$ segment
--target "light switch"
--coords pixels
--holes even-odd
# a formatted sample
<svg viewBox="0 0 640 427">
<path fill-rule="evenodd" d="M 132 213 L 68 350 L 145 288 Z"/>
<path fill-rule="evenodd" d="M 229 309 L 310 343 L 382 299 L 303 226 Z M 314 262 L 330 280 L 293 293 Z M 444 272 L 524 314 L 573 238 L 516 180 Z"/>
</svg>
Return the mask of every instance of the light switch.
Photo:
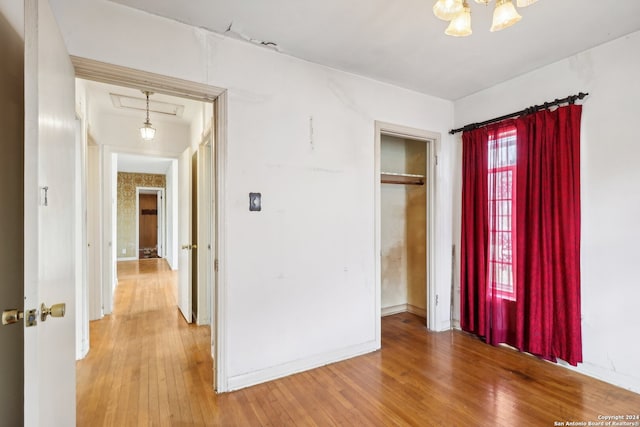
<svg viewBox="0 0 640 427">
<path fill-rule="evenodd" d="M 249 193 L 249 210 L 252 211 L 261 211 L 261 193 L 251 193 L 253 192 Z"/>
</svg>

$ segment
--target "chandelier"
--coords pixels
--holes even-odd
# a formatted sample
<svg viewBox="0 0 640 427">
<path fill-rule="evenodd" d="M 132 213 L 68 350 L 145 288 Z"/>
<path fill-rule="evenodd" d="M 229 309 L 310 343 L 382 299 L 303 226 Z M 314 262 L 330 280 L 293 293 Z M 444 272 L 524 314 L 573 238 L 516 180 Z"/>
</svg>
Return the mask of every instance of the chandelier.
<svg viewBox="0 0 640 427">
<path fill-rule="evenodd" d="M 472 35 L 471 22 L 471 11 L 467 0 L 438 0 L 433 8 L 435 16 L 450 23 L 444 33 L 451 36 L 462 37 Z M 493 32 L 498 31 L 513 25 L 522 19 L 515 7 L 512 0 L 496 0 L 492 24 L 489 31 Z M 517 6 L 521 8 L 528 6 L 536 2 L 538 0 L 516 0 Z M 477 3 L 488 5 L 491 0 L 473 0 Z"/>
<path fill-rule="evenodd" d="M 143 140 L 150 141 L 154 139 L 156 131 L 156 129 L 152 127 L 149 116 L 149 95 L 153 93 L 148 91 L 142 91 L 146 96 L 146 119 L 143 125 L 140 129 L 140 133 Z"/>
</svg>

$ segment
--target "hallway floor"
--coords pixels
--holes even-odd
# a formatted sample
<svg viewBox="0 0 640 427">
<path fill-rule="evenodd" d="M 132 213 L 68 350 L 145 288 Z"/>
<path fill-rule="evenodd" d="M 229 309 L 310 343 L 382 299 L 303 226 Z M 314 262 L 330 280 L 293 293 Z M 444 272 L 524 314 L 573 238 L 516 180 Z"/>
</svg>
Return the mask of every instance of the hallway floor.
<svg viewBox="0 0 640 427">
<path fill-rule="evenodd" d="M 118 263 L 119 286 L 115 292 L 115 313 L 91 324 L 91 349 L 87 358 L 77 363 L 77 425 L 82 426 L 195 426 L 208 425 L 231 426 L 508 426 L 552 426 L 556 423 L 599 421 L 599 416 L 623 415 L 640 416 L 640 395 L 610 385 L 506 348 L 492 347 L 462 332 L 427 333 L 422 318 L 406 313 L 387 317 L 382 320 L 383 347 L 380 351 L 235 392 L 217 395 L 213 392 L 209 327 L 188 326 L 177 309 L 174 296 L 177 276 L 162 258 Z"/>
</svg>

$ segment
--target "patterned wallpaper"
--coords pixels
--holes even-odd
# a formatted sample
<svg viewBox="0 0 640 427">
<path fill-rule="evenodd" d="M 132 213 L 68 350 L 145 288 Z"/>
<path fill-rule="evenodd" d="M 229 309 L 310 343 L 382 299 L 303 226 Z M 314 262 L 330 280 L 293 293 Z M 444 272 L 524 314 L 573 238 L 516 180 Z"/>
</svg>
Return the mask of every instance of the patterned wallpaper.
<svg viewBox="0 0 640 427">
<path fill-rule="evenodd" d="M 166 188 L 166 175 L 148 174 L 119 172 L 117 180 L 117 253 L 118 258 L 128 258 L 137 257 L 136 248 L 136 187 L 143 187 Z"/>
</svg>

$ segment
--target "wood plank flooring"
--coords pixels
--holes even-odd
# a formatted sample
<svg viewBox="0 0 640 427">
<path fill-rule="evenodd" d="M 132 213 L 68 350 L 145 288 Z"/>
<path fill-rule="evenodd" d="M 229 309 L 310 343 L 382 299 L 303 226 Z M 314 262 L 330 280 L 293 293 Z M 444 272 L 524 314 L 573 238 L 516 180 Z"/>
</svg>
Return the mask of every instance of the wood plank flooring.
<svg viewBox="0 0 640 427">
<path fill-rule="evenodd" d="M 118 263 L 119 285 L 116 292 L 114 314 L 91 323 L 91 349 L 87 358 L 77 363 L 77 421 L 79 426 L 389 426 L 550 426 L 568 422 L 598 422 L 598 415 L 640 415 L 640 395 L 610 385 L 506 348 L 495 348 L 461 332 L 428 333 L 421 318 L 405 313 L 383 318 L 383 350 L 374 353 L 231 393 L 216 395 L 212 389 L 212 369 L 209 328 L 186 324 L 176 306 L 174 297 L 176 276 L 162 260 L 151 259 Z"/>
</svg>

